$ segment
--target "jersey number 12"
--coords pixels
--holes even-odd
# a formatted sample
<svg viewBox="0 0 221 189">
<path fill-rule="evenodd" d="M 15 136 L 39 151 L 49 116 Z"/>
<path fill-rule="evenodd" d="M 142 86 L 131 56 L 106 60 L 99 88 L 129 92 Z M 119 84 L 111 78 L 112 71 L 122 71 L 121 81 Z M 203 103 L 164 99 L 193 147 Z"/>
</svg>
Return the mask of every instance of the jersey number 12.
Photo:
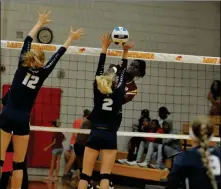
<svg viewBox="0 0 221 189">
<path fill-rule="evenodd" d="M 102 108 L 103 110 L 108 111 L 112 111 L 113 100 L 108 98 L 105 98 L 103 101 Z"/>
<path fill-rule="evenodd" d="M 28 88 L 35 89 L 36 87 L 37 82 L 38 84 L 39 78 L 40 77 L 32 75 L 29 73 L 27 73 L 27 74 L 22 83 L 22 84 L 27 86 Z"/>
</svg>

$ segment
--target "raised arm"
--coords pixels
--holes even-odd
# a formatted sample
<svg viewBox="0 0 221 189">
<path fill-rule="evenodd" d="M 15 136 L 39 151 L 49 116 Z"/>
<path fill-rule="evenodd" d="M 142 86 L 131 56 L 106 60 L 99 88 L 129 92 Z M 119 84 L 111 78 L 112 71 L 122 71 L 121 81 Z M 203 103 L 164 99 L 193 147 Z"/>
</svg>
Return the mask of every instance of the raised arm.
<svg viewBox="0 0 221 189">
<path fill-rule="evenodd" d="M 19 66 L 21 65 L 23 56 L 29 51 L 30 51 L 31 47 L 31 42 L 32 44 L 33 39 L 36 35 L 40 28 L 47 24 L 51 22 L 52 21 L 48 19 L 51 12 L 51 11 L 46 12 L 48 13 L 38 13 L 39 15 L 39 19 L 35 26 L 34 26 L 28 34 L 29 35 L 25 38 L 23 46 L 21 52 L 19 62 Z"/>
<path fill-rule="evenodd" d="M 68 48 L 71 44 L 71 43 L 73 40 L 77 40 L 81 38 L 80 37 L 84 34 L 84 30 L 82 28 L 76 31 L 73 31 L 73 28 L 71 27 L 69 36 L 68 38 L 62 46 L 62 47 L 59 48 L 57 52 L 53 55 L 45 66 L 44 65 L 45 75 L 46 77 L 50 74 L 56 65 L 59 60 L 64 54 Z"/>
<path fill-rule="evenodd" d="M 125 83 L 125 73 L 127 69 L 127 67 L 128 59 L 127 61 L 129 49 L 133 48 L 134 44 L 135 43 L 131 42 L 130 43 L 123 45 L 123 50 L 122 59 L 121 68 L 119 74 L 119 78 L 117 88 L 118 88 L 123 84 Z"/>
<path fill-rule="evenodd" d="M 104 72 L 104 66 L 106 58 L 106 54 L 109 46 L 110 46 L 111 42 L 110 38 L 110 34 L 108 33 L 106 34 L 101 37 L 102 45 L 102 49 L 99 60 L 97 69 L 96 74 L 96 76 L 99 76 L 103 74 Z"/>
</svg>

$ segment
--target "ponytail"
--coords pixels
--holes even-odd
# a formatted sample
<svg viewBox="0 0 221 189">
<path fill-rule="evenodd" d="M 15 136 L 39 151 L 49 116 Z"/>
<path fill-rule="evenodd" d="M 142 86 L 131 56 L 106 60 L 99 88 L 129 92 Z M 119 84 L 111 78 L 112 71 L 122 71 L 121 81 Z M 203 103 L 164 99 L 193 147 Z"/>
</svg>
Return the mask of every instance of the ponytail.
<svg viewBox="0 0 221 189">
<path fill-rule="evenodd" d="M 207 128 L 206 125 L 202 125 L 201 128 L 201 135 L 202 137 L 200 141 L 200 147 L 199 151 L 201 155 L 202 159 L 202 162 L 204 166 L 207 170 L 206 173 L 208 177 L 210 180 L 211 184 L 213 188 L 214 189 L 218 189 L 216 181 L 214 176 L 212 172 L 209 163 L 210 165 L 209 158 L 210 154 L 208 148 L 209 148 L 208 145 L 209 141 Z"/>
<path fill-rule="evenodd" d="M 23 61 L 23 66 L 26 67 L 32 67 L 35 60 L 34 57 L 35 56 L 33 52 L 31 51 L 28 52 L 24 55 L 22 59 Z"/>
<path fill-rule="evenodd" d="M 206 169 L 206 173 L 210 181 L 213 188 L 214 189 L 218 189 L 218 187 L 214 176 L 211 170 L 210 166 L 210 162 L 209 157 L 210 157 L 209 146 L 209 142 L 213 134 L 213 125 L 208 118 L 209 117 L 203 116 L 199 116 L 194 120 L 190 129 L 190 135 L 192 138 L 194 140 L 198 142 L 199 142 L 200 148 L 199 147 L 199 152 L 201 156 L 201 159 L 203 164 Z"/>
<path fill-rule="evenodd" d="M 99 91 L 103 94 L 109 94 L 113 93 L 112 89 L 113 79 L 114 75 L 102 75 L 100 76 L 96 76 L 97 87 Z"/>
</svg>

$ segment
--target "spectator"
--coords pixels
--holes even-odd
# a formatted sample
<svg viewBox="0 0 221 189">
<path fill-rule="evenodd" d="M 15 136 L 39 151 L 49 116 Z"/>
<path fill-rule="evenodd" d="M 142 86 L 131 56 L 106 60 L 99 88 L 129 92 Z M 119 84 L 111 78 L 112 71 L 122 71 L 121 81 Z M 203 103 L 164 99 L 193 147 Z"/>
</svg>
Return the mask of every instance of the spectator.
<svg viewBox="0 0 221 189">
<path fill-rule="evenodd" d="M 83 157 L 86 143 L 88 139 L 89 134 L 77 134 L 76 138 L 76 142 L 74 146 L 75 154 L 76 154 L 77 170 L 75 174 L 74 174 L 72 178 L 71 185 L 73 187 L 77 187 L 80 180 L 80 174 L 82 170 L 83 161 Z M 91 122 L 85 118 L 84 119 L 83 123 L 80 128 L 81 129 L 91 129 Z"/>
<path fill-rule="evenodd" d="M 154 138 L 148 137 L 144 139 L 147 141 L 143 141 L 140 143 L 139 150 L 137 156 L 136 161 L 130 162 L 127 163 L 130 165 L 138 165 L 142 167 L 146 167 L 150 165 L 150 162 L 152 157 L 155 150 L 157 150 L 159 144 L 162 142 L 161 139 Z M 155 119 L 151 121 L 150 129 L 148 129 L 146 128 L 145 130 L 150 133 L 163 133 L 163 131 L 160 127 L 158 120 Z M 142 158 L 143 154 L 145 148 L 148 148 L 146 157 L 144 161 L 144 162 L 141 163 Z"/>
<path fill-rule="evenodd" d="M 160 107 L 158 111 L 158 117 L 159 115 L 158 119 L 160 126 L 162 129 L 162 124 L 164 120 L 168 119 L 168 115 L 170 115 L 171 114 L 166 107 Z"/>
<path fill-rule="evenodd" d="M 64 172 L 63 179 L 66 179 L 70 177 L 71 175 L 68 174 L 75 161 L 76 157 L 74 150 L 74 146 L 76 142 L 76 139 L 77 133 L 73 133 L 70 141 L 70 146 L 69 150 L 66 151 L 64 155 L 65 157 L 66 164 Z M 87 109 L 86 108 L 83 112 L 83 117 L 76 119 L 73 123 L 73 128 L 76 129 L 80 129 L 81 126 L 85 117 L 86 119 L 90 113 L 91 112 Z"/>
<path fill-rule="evenodd" d="M 53 142 L 44 149 L 44 151 L 46 151 L 50 148 L 52 147 L 52 158 L 50 167 L 49 176 L 44 179 L 51 181 L 56 181 L 58 180 L 58 176 L 60 168 L 60 162 L 61 156 L 63 152 L 63 146 L 62 144 L 65 139 L 65 136 L 60 132 L 57 132 L 53 133 Z M 57 121 L 53 121 L 52 123 L 54 127 L 60 127 L 61 124 L 60 124 L 59 120 L 55 120 Z M 53 177 L 53 174 L 55 170 L 55 177 Z"/>
<path fill-rule="evenodd" d="M 129 140 L 128 145 L 128 154 L 127 159 L 122 159 L 116 160 L 120 163 L 123 164 L 127 164 L 127 161 L 134 161 L 136 158 L 138 151 L 139 146 L 142 139 L 143 138 L 137 137 L 133 137 Z M 138 121 L 138 125 L 133 126 L 133 131 L 143 132 L 141 128 L 142 128 L 143 119 L 146 118 L 149 122 L 150 120 L 149 115 L 149 111 L 146 109 L 145 109 L 141 111 L 141 115 Z"/>
<path fill-rule="evenodd" d="M 221 115 L 221 81 L 217 80 L 216 80 L 212 83 L 210 91 L 208 95 L 208 99 L 211 103 L 212 104 L 209 115 Z"/>
<path fill-rule="evenodd" d="M 156 165 L 151 165 L 152 168 L 163 169 L 164 169 L 163 161 L 163 157 L 167 158 L 175 155 L 181 152 L 181 144 L 179 139 L 172 139 L 166 138 L 168 139 L 162 139 L 162 144 L 159 144 L 158 147 L 157 158 Z M 162 128 L 164 133 L 167 134 L 176 134 L 178 133 L 174 132 L 172 122 L 168 120 L 169 121 L 164 121 L 162 124 Z"/>
</svg>

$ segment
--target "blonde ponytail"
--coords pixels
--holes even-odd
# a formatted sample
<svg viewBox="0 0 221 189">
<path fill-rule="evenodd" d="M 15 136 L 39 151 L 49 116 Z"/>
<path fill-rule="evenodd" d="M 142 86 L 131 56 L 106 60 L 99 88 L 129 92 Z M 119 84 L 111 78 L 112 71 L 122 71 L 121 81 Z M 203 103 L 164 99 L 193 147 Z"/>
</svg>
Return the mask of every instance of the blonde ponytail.
<svg viewBox="0 0 221 189">
<path fill-rule="evenodd" d="M 34 57 L 35 56 L 33 52 L 31 51 L 28 52 L 24 55 L 22 59 L 23 61 L 23 66 L 26 67 L 32 67 L 33 64 L 35 60 Z"/>
<path fill-rule="evenodd" d="M 206 125 L 202 125 L 201 128 L 201 135 L 202 137 L 200 141 L 200 147 L 199 151 L 201 155 L 202 159 L 202 162 L 204 166 L 207 170 L 207 175 L 209 178 L 212 185 L 213 189 L 218 189 L 216 181 L 214 176 L 212 172 L 209 163 L 210 165 L 209 158 L 210 154 L 208 149 L 209 147 L 208 148 L 209 141 L 207 129 Z"/>
<path fill-rule="evenodd" d="M 209 141 L 213 134 L 213 126 L 209 120 L 208 117 L 204 116 L 199 116 L 193 121 L 191 129 L 190 135 L 193 139 L 198 141 L 200 146 L 199 153 L 200 153 L 202 162 L 207 171 L 206 172 L 207 175 L 210 180 L 213 189 L 218 189 L 218 187 L 214 176 L 212 172 L 210 167 L 210 163 L 209 156 L 210 156 L 209 149 Z M 191 136 L 192 135 L 194 136 Z"/>
<path fill-rule="evenodd" d="M 109 94 L 113 93 L 112 88 L 114 75 L 102 75 L 100 76 L 96 76 L 97 87 L 99 91 L 103 94 Z"/>
</svg>

